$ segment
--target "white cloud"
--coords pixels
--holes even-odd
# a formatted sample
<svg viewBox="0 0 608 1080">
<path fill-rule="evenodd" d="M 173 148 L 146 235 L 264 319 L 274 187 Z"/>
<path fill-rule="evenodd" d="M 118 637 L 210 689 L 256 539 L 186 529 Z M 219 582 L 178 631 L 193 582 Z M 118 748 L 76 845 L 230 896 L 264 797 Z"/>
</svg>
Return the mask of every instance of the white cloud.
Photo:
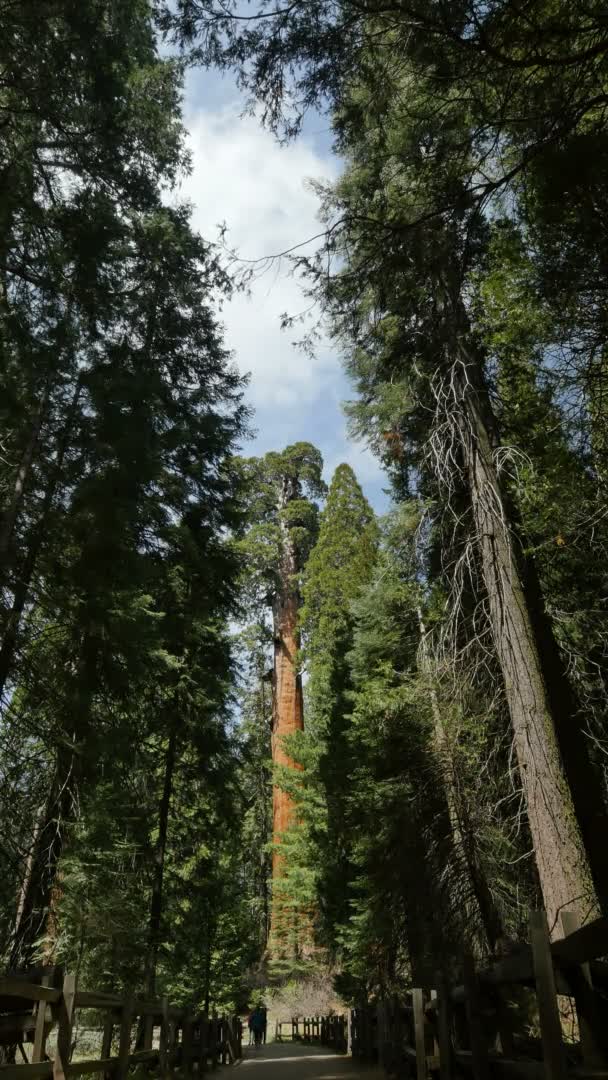
<svg viewBox="0 0 608 1080">
<path fill-rule="evenodd" d="M 194 171 L 182 185 L 181 192 L 194 206 L 193 224 L 206 238 L 215 238 L 218 224 L 227 222 L 229 243 L 245 259 L 255 259 L 283 251 L 320 231 L 317 196 L 305 187 L 307 178 L 330 178 L 336 173 L 333 160 L 321 158 L 304 138 L 283 148 L 253 117 L 240 117 L 237 107 L 227 106 L 215 112 L 200 110 L 190 116 L 188 124 Z M 291 344 L 294 334 L 280 330 L 281 313 L 296 313 L 307 306 L 297 281 L 290 276 L 286 260 L 252 284 L 251 296 L 237 295 L 223 310 L 228 345 L 235 350 L 240 370 L 253 373 L 249 395 L 254 405 L 288 408 L 315 399 L 320 379 L 339 369 L 338 361 L 322 343 L 316 358 L 311 360 Z"/>
<path fill-rule="evenodd" d="M 183 183 L 179 194 L 193 204 L 193 226 L 206 238 L 215 239 L 218 225 L 225 222 L 228 228 L 228 242 L 244 259 L 257 259 L 283 251 L 320 232 L 317 196 L 306 186 L 307 179 L 334 179 L 338 168 L 333 158 L 320 155 L 306 137 L 283 147 L 251 117 L 240 117 L 238 104 L 191 108 L 186 114 L 193 165 L 192 173 Z M 370 452 L 348 440 L 340 402 L 351 395 L 337 356 L 323 340 L 312 359 L 291 343 L 299 331 L 281 331 L 280 319 L 283 312 L 296 313 L 308 306 L 297 280 L 290 276 L 288 263 L 284 261 L 252 284 L 251 296 L 239 295 L 224 305 L 221 317 L 226 329 L 226 344 L 234 350 L 240 371 L 252 373 L 248 396 L 255 409 L 254 425 L 259 434 L 247 452 L 260 453 L 303 439 L 316 443 L 324 455 L 327 479 L 342 460 L 353 465 L 368 495 L 380 510 L 387 502 L 380 492 L 386 481 Z"/>
</svg>

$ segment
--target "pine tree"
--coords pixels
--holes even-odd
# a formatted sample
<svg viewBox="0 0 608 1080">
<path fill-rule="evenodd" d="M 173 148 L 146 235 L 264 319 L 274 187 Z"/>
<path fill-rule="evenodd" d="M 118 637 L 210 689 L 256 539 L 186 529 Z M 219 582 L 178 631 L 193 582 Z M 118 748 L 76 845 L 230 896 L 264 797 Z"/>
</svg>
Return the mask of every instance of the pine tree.
<svg viewBox="0 0 608 1080">
<path fill-rule="evenodd" d="M 162 845 L 147 836 L 137 809 L 142 775 L 162 758 L 171 763 L 165 823 L 170 834 L 172 792 L 192 751 L 196 723 L 209 761 L 222 759 L 213 727 L 226 734 L 232 667 L 224 625 L 234 610 L 236 565 L 227 536 L 238 522 L 239 481 L 230 459 L 246 423 L 240 379 L 224 350 L 211 306 L 213 291 L 226 285 L 207 246 L 191 231 L 187 209 L 162 205 L 161 190 L 173 182 L 185 161 L 179 105 L 180 66 L 158 57 L 152 8 L 145 0 L 121 12 L 114 4 L 57 2 L 44 7 L 27 3 L 5 13 L 2 176 L 8 194 L 0 223 L 0 343 L 4 444 L 1 458 L 0 581 L 0 666 L 3 797 L 12 840 L 1 852 L 10 882 L 2 920 L 2 950 L 11 964 L 26 964 L 38 953 L 62 955 L 75 944 L 63 933 L 62 915 L 82 894 L 83 852 L 103 835 L 96 818 L 108 826 L 98 873 L 118 875 L 111 903 L 120 907 L 120 887 L 128 894 L 122 940 L 148 943 L 150 986 L 162 935 L 164 900 L 158 882 L 150 927 L 143 903 L 134 929 L 136 888 L 147 895 L 148 856 Z M 123 853 L 135 853 L 134 892 L 130 892 Z M 99 944 L 105 967 L 118 944 Z M 146 808 L 156 816 L 156 791 Z M 119 794 L 107 774 L 124 783 Z M 155 753 L 141 748 L 149 736 Z"/>
<path fill-rule="evenodd" d="M 348 659 L 353 633 L 353 603 L 370 580 L 377 555 L 378 529 L 373 511 L 365 498 L 351 467 L 343 463 L 335 471 L 320 519 L 319 535 L 305 568 L 303 588 L 303 605 L 300 617 L 303 637 L 303 653 L 308 679 L 306 687 L 306 735 L 298 755 L 304 766 L 304 826 L 308 834 L 306 861 L 316 869 L 316 894 L 313 899 L 321 920 L 320 938 L 330 951 L 334 951 L 338 927 L 346 921 L 348 915 L 351 839 L 347 825 L 345 807 L 354 763 L 348 737 L 352 682 Z"/>
</svg>

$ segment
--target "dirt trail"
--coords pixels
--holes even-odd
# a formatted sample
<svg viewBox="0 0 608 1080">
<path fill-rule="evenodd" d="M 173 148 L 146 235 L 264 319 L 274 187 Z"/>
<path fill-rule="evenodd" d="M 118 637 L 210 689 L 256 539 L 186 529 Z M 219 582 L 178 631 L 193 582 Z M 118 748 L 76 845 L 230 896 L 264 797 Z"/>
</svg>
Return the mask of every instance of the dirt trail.
<svg viewBox="0 0 608 1080">
<path fill-rule="evenodd" d="M 246 1075 L 242 1080 L 379 1080 L 384 1075 L 379 1069 L 355 1063 L 350 1057 L 333 1053 L 322 1047 L 298 1043 L 274 1043 L 262 1047 L 244 1049 L 244 1058 L 241 1068 L 246 1070 Z"/>
</svg>

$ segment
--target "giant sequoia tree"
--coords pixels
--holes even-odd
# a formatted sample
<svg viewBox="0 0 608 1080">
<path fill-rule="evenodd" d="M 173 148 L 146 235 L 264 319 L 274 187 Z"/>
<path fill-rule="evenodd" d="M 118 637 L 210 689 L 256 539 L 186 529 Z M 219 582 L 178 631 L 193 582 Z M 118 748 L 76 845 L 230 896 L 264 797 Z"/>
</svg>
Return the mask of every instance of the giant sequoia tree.
<svg viewBox="0 0 608 1080">
<path fill-rule="evenodd" d="M 251 493 L 249 516 L 251 526 L 244 542 L 250 563 L 249 585 L 256 603 L 271 611 L 273 643 L 272 694 L 272 758 L 277 770 L 273 791 L 273 900 L 272 923 L 273 950 L 275 955 L 299 949 L 299 929 L 290 915 L 282 885 L 284 857 L 280 849 L 285 835 L 293 821 L 293 800 L 280 782 L 280 769 L 292 770 L 295 764 L 285 745 L 286 738 L 304 727 L 302 687 L 298 655 L 300 644 L 298 619 L 301 602 L 301 575 L 317 531 L 317 505 L 314 500 L 324 494 L 325 487 L 321 478 L 322 459 L 318 450 L 309 443 L 297 443 L 281 452 L 270 452 L 263 458 L 246 463 Z"/>
</svg>

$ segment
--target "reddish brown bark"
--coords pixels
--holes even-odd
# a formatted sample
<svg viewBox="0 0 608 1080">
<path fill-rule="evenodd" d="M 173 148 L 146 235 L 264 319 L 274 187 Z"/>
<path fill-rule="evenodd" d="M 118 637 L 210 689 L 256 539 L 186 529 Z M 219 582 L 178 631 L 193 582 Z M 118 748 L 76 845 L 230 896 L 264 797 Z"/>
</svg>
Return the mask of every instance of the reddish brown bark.
<svg viewBox="0 0 608 1080">
<path fill-rule="evenodd" d="M 298 597 L 292 591 L 288 596 L 279 598 L 275 607 L 275 634 L 273 688 L 272 756 L 275 764 L 296 768 L 300 767 L 287 754 L 283 741 L 286 736 L 303 729 L 303 705 L 301 679 L 296 666 L 296 657 L 299 646 L 297 627 Z M 273 789 L 273 881 L 280 875 L 281 857 L 279 849 L 282 835 L 289 827 L 293 820 L 293 800 L 289 794 L 276 785 Z"/>
<path fill-rule="evenodd" d="M 283 527 L 283 548 L 279 576 L 279 586 L 273 605 L 274 654 L 273 677 L 272 732 L 271 746 L 274 765 L 298 768 L 285 747 L 285 737 L 303 729 L 303 703 L 301 677 L 297 669 L 297 654 L 299 646 L 298 619 L 300 599 L 296 576 L 297 560 L 295 548 L 287 528 Z M 284 861 L 280 849 L 284 834 L 294 821 L 294 805 L 292 797 L 275 783 L 273 787 L 273 846 L 272 879 L 271 950 L 275 955 L 289 950 L 290 927 L 282 882 L 284 874 Z M 279 505 L 281 510 L 289 500 L 291 493 L 288 482 L 284 487 Z"/>
</svg>

